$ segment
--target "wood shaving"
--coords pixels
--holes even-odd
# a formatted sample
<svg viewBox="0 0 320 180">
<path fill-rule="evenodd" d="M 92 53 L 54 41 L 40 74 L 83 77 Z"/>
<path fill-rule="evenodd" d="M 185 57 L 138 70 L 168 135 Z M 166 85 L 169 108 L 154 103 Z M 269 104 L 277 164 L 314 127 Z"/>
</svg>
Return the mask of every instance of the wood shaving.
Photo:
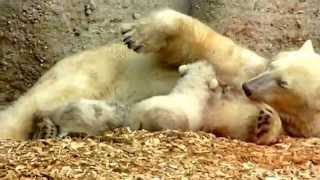
<svg viewBox="0 0 320 180">
<path fill-rule="evenodd" d="M 130 132 L 126 129 L 119 129 L 107 132 L 102 137 L 71 138 L 26 141 L 0 140 L 0 179 L 126 179 L 251 179 L 264 179 L 268 180 L 287 179 L 320 179 L 320 139 L 316 138 L 306 139 L 297 139 L 283 136 L 278 143 L 270 146 L 261 146 L 232 139 L 217 137 L 211 134 L 200 132 L 163 131 L 153 133 L 145 131 Z"/>
</svg>

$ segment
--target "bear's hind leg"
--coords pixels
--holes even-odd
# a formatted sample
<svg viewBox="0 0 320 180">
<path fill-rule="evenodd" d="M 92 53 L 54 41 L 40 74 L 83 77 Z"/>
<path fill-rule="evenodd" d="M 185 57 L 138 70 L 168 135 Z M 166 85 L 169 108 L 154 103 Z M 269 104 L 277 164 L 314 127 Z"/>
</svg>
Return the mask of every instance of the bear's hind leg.
<svg viewBox="0 0 320 180">
<path fill-rule="evenodd" d="M 50 119 L 45 117 L 40 117 L 42 118 L 37 120 L 39 120 L 38 122 L 34 124 L 34 128 L 32 133 L 31 135 L 31 139 L 43 139 L 54 138 L 58 137 L 59 133 L 59 127 L 54 124 Z M 38 116 L 37 118 L 39 118 Z"/>
</svg>

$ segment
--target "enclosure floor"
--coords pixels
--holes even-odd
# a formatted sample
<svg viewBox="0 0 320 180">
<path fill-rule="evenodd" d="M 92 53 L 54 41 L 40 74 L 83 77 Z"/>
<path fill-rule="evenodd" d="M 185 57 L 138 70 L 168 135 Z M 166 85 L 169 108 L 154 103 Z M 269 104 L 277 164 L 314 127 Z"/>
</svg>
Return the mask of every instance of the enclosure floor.
<svg viewBox="0 0 320 180">
<path fill-rule="evenodd" d="M 0 178 L 11 179 L 23 178 L 52 179 L 315 179 L 320 178 L 320 139 L 296 139 L 283 136 L 278 143 L 271 146 L 260 146 L 253 144 L 225 138 L 217 138 L 210 134 L 199 132 L 188 132 L 166 131 L 151 133 L 145 131 L 129 132 L 125 129 L 121 129 L 106 133 L 102 137 L 54 139 L 31 141 L 17 141 L 7 140 L 0 141 Z"/>
</svg>

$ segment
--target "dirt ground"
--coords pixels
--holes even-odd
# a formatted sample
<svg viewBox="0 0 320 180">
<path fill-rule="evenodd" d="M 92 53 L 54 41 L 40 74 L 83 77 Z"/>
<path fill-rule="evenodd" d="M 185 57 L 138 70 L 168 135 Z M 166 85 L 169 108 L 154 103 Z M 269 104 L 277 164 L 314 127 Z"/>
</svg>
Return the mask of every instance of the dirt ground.
<svg viewBox="0 0 320 180">
<path fill-rule="evenodd" d="M 120 24 L 126 22 L 138 19 L 151 10 L 163 7 L 170 7 L 199 18 L 221 33 L 267 57 L 271 56 L 282 50 L 299 47 L 307 39 L 312 39 L 317 49 L 320 49 L 320 5 L 318 0 L 164 0 L 69 0 L 65 1 L 57 0 L 48 0 L 44 1 L 36 0 L 0 0 L 0 105 L 6 105 L 14 100 L 34 84 L 41 75 L 56 62 L 66 56 L 82 50 L 100 45 L 110 41 L 118 41 Z M 102 137 L 79 139 L 24 141 L 0 141 L 0 179 L 30 178 L 47 179 L 316 179 L 320 179 L 320 139 L 297 139 L 285 137 L 277 144 L 270 146 L 259 146 L 252 144 L 224 138 L 217 138 L 210 134 L 199 132 L 189 132 L 185 133 L 172 131 L 152 133 L 141 131 L 132 133 L 125 130 L 119 130 L 108 132 Z"/>
<path fill-rule="evenodd" d="M 132 133 L 124 129 L 106 133 L 103 137 L 79 139 L 45 140 L 23 142 L 11 141 L 0 141 L 0 178 L 5 179 L 31 178 L 46 179 L 153 179 L 228 179 L 232 180 L 239 179 L 275 180 L 282 179 L 294 180 L 311 179 L 320 179 L 320 139 L 296 139 L 284 137 L 280 142 L 271 146 L 262 146 L 224 138 L 217 138 L 210 134 L 199 132 L 189 132 L 167 131 L 152 133 L 141 131 Z"/>
</svg>

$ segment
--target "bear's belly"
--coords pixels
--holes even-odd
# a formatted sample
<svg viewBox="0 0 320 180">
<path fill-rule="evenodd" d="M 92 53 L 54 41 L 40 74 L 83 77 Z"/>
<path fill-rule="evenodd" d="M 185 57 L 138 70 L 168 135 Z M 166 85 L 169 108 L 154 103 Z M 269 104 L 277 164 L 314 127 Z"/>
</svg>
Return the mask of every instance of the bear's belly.
<svg viewBox="0 0 320 180">
<path fill-rule="evenodd" d="M 174 70 L 151 68 L 149 66 L 150 70 L 149 71 L 143 70 L 139 72 L 133 72 L 128 68 L 127 72 L 114 84 L 112 92 L 108 99 L 120 102 L 126 104 L 131 104 L 136 103 L 144 99 L 149 98 L 153 96 L 160 95 L 164 95 L 169 93 L 175 85 L 179 77 L 178 72 Z"/>
</svg>

